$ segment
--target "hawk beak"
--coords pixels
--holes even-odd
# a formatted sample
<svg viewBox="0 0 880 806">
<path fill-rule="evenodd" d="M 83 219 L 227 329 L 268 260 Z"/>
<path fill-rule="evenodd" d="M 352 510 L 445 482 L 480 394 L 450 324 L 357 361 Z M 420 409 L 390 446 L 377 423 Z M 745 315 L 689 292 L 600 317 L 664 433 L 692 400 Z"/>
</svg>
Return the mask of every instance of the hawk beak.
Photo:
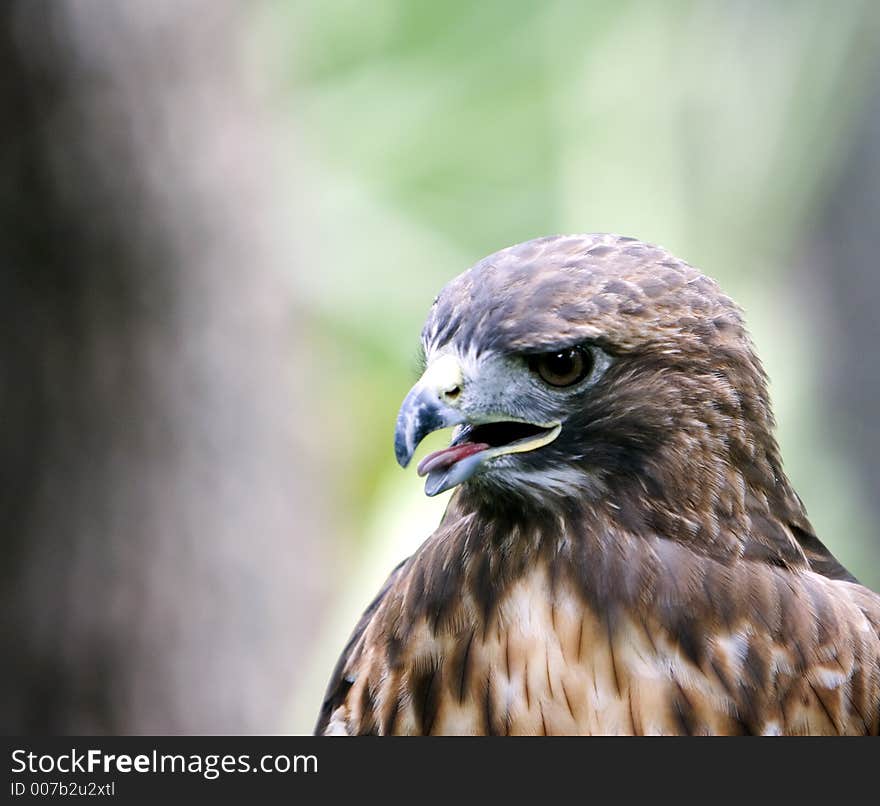
<svg viewBox="0 0 880 806">
<path fill-rule="evenodd" d="M 426 476 L 425 493 L 430 496 L 439 494 L 467 480 L 482 469 L 488 460 L 505 455 L 533 451 L 555 440 L 561 431 L 561 422 L 539 423 L 496 414 L 464 413 L 461 409 L 463 382 L 460 366 L 451 355 L 445 355 L 434 361 L 406 397 L 399 411 L 395 434 L 395 455 L 402 468 L 408 465 L 417 447 L 428 434 L 445 427 L 458 426 L 449 447 L 431 454 L 423 459 L 418 468 L 419 476 Z"/>
<path fill-rule="evenodd" d="M 450 355 L 440 357 L 431 364 L 403 401 L 397 419 L 394 444 L 397 461 L 403 468 L 408 465 L 417 447 L 428 434 L 440 429 L 465 423 L 467 418 L 456 406 L 456 401 L 460 397 L 463 380 L 458 362 Z"/>
</svg>

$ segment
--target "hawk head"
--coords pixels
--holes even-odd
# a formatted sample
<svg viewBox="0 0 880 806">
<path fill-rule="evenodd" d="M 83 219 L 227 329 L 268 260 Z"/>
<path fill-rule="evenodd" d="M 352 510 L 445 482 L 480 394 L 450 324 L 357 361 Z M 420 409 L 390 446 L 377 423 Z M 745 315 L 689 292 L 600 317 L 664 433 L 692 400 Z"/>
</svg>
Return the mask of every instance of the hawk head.
<svg viewBox="0 0 880 806">
<path fill-rule="evenodd" d="M 545 507 L 626 490 L 627 498 L 672 496 L 678 501 L 732 512 L 737 506 L 735 490 L 727 502 L 722 494 L 743 473 L 753 488 L 774 487 L 783 481 L 763 372 L 745 330 L 740 310 L 709 278 L 662 249 L 630 238 L 606 234 L 545 237 L 491 254 L 448 284 L 436 299 L 421 336 L 427 368 L 401 405 L 394 444 L 399 463 L 406 467 L 420 441 L 433 430 L 456 425 L 450 447 L 427 456 L 418 467 L 430 496 L 463 484 L 463 493 L 486 505 L 512 499 Z"/>
</svg>

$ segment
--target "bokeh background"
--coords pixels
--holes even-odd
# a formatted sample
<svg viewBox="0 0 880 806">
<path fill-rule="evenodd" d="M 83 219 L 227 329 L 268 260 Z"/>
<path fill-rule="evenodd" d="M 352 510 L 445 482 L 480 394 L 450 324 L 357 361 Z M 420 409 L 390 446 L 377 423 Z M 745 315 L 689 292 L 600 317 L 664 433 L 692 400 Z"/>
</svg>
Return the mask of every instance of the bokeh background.
<svg viewBox="0 0 880 806">
<path fill-rule="evenodd" d="M 446 281 L 489 252 L 532 237 L 559 232 L 612 231 L 659 243 L 710 273 L 742 304 L 770 376 L 785 464 L 823 541 L 867 584 L 880 589 L 880 316 L 880 5 L 875 3 L 556 0 L 517 2 L 155 0 L 114 4 L 83 0 L 8 0 L 0 10 L 0 366 L 0 598 L 3 650 L 0 708 L 5 733 L 266 733 L 310 731 L 332 666 L 354 622 L 392 567 L 431 532 L 446 502 L 424 498 L 418 477 L 395 466 L 391 445 L 396 408 L 414 379 L 418 331 L 433 297 Z"/>
</svg>

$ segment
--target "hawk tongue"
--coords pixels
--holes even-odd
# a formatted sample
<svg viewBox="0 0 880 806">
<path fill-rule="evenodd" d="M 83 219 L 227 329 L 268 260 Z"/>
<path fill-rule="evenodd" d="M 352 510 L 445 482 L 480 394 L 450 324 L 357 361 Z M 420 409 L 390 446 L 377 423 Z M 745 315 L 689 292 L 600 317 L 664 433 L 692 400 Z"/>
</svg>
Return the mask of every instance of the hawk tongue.
<svg viewBox="0 0 880 806">
<path fill-rule="evenodd" d="M 438 469 L 450 467 L 463 459 L 489 448 L 489 444 L 465 442 L 459 445 L 452 446 L 442 450 L 434 452 L 425 457 L 420 463 L 417 470 L 419 476 L 424 476 Z"/>
</svg>

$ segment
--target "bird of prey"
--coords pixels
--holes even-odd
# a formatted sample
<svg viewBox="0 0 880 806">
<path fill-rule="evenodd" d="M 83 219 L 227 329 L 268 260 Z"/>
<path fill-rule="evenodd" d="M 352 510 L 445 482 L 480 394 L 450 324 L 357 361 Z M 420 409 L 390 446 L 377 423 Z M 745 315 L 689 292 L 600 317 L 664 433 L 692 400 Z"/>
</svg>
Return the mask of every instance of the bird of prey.
<svg viewBox="0 0 880 806">
<path fill-rule="evenodd" d="M 456 487 L 440 525 L 415 554 L 395 569 L 354 630 L 331 679 L 316 730 L 323 734 L 877 734 L 880 729 L 880 596 L 859 584 L 818 539 L 782 466 L 764 372 L 747 334 L 741 310 L 708 277 L 662 249 L 631 238 L 603 234 L 543 237 L 492 254 L 449 283 L 435 300 L 421 337 L 427 369 L 402 403 L 396 425 L 395 451 L 403 467 L 427 433 L 454 425 L 450 447 L 427 456 L 418 467 L 429 496 Z"/>
</svg>

